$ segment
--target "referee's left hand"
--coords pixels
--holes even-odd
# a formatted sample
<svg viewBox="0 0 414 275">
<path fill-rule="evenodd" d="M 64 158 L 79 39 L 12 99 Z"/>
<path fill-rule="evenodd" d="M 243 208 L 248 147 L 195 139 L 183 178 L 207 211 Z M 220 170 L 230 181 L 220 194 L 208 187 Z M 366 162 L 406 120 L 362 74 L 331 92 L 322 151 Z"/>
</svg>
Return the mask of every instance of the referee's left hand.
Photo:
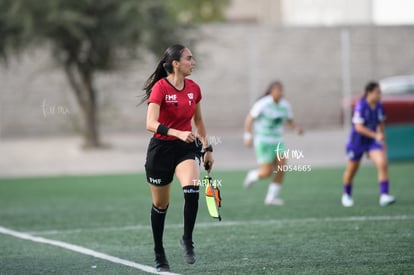
<svg viewBox="0 0 414 275">
<path fill-rule="evenodd" d="M 214 161 L 212 154 L 212 152 L 205 152 L 203 159 L 203 165 L 209 173 L 211 171 Z"/>
</svg>

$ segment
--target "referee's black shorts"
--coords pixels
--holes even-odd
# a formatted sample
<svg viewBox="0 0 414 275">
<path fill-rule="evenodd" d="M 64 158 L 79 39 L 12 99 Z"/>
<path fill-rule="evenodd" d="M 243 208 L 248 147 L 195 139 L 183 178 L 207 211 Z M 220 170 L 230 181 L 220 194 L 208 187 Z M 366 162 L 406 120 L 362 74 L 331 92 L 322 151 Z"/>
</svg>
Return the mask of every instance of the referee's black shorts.
<svg viewBox="0 0 414 275">
<path fill-rule="evenodd" d="M 200 141 L 196 140 L 195 142 L 189 143 L 179 140 L 161 140 L 153 137 L 150 141 L 147 151 L 146 161 L 145 165 L 146 175 L 148 183 L 158 186 L 163 186 L 172 182 L 176 166 L 181 162 L 188 159 L 196 160 L 200 164 L 202 146 Z"/>
</svg>

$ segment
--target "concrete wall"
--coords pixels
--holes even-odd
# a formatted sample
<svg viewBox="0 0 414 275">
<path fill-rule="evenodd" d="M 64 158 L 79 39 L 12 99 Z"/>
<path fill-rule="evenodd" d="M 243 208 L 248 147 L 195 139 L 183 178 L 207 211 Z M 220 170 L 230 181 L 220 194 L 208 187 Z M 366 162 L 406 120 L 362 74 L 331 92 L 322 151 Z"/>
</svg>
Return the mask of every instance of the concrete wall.
<svg viewBox="0 0 414 275">
<path fill-rule="evenodd" d="M 254 100 L 263 93 L 270 81 L 278 79 L 284 82 L 286 96 L 292 103 L 296 120 L 306 128 L 324 128 L 341 127 L 339 118 L 342 93 L 341 28 L 305 28 L 260 26 L 252 24 L 220 24 L 204 26 L 196 33 L 197 44 L 193 51 L 197 61 L 197 68 L 191 77 L 200 84 L 204 97 L 202 106 L 207 125 L 216 129 L 228 128 L 240 131 L 242 127 L 245 116 Z M 80 127 L 79 122 L 80 113 L 73 95 L 62 72 L 51 61 L 46 50 L 38 49 L 26 53 L 19 59 L 12 59 L 7 67 L 0 67 L 0 138 L 33 135 L 64 135 L 77 133 Z M 396 27 L 384 27 L 354 26 L 349 28 L 350 33 L 351 67 L 351 89 L 354 94 L 361 94 L 363 87 L 368 80 L 402 74 L 414 74 L 414 26 Z M 100 92 L 98 96 L 100 107 L 100 129 L 104 131 L 135 131 L 144 129 L 146 105 L 136 106 L 145 80 L 154 69 L 156 60 L 149 56 L 135 62 L 125 70 L 109 74 L 99 74 L 95 84 Z"/>
</svg>

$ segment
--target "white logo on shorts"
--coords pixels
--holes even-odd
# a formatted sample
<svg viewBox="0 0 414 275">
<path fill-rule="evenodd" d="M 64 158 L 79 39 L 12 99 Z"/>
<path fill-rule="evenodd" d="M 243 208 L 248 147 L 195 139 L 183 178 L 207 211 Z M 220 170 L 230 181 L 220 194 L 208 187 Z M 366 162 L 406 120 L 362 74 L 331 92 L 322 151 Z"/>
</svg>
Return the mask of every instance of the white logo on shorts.
<svg viewBox="0 0 414 275">
<path fill-rule="evenodd" d="M 149 177 L 149 179 L 150 183 L 157 184 L 161 184 L 161 179 L 155 179 L 151 177 Z"/>
</svg>

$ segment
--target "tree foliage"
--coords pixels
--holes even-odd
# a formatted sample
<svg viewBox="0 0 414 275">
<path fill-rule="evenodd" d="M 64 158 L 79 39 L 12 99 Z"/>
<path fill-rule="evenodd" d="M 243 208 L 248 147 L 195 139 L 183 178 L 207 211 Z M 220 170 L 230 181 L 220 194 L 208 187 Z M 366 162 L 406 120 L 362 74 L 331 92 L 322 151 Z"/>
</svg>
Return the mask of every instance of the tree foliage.
<svg viewBox="0 0 414 275">
<path fill-rule="evenodd" d="M 173 1 L 168 1 L 169 10 L 174 13 L 179 21 L 185 23 L 207 23 L 220 21 L 224 20 L 224 14 L 225 8 L 229 5 L 230 1 L 228 0 L 177 0 Z"/>
<path fill-rule="evenodd" d="M 76 57 L 83 60 L 87 60 L 91 65 L 100 70 L 112 69 L 119 57 L 116 53 L 121 52 L 135 55 L 137 46 L 142 46 L 158 54 L 174 39 L 177 28 L 177 21 L 173 14 L 167 10 L 166 1 L 160 0 L 79 0 L 74 1 L 60 0 L 0 0 L 0 45 L 3 54 L 7 54 L 7 50 L 25 48 L 28 44 L 48 42 L 53 48 L 58 61 Z"/>
<path fill-rule="evenodd" d="M 187 11 L 194 15 L 194 19 L 212 20 L 210 13 L 196 12 L 197 8 L 204 10 L 204 5 L 198 6 L 201 2 L 208 2 L 210 8 L 212 3 L 222 6 L 221 1 L 208 0 L 198 1 L 133 0 L 0 0 L 0 54 L 5 61 L 9 55 L 31 46 L 40 46 L 47 45 L 52 51 L 54 59 L 64 71 L 81 108 L 84 120 L 84 127 L 85 147 L 96 147 L 100 145 L 98 130 L 96 92 L 94 82 L 94 78 L 97 72 L 116 69 L 121 60 L 130 60 L 137 57 L 137 48 L 144 48 L 159 56 L 166 47 L 179 39 L 184 41 L 186 32 L 179 32 L 183 26 L 178 19 L 181 13 Z M 178 3 L 176 8 L 172 3 Z"/>
</svg>

